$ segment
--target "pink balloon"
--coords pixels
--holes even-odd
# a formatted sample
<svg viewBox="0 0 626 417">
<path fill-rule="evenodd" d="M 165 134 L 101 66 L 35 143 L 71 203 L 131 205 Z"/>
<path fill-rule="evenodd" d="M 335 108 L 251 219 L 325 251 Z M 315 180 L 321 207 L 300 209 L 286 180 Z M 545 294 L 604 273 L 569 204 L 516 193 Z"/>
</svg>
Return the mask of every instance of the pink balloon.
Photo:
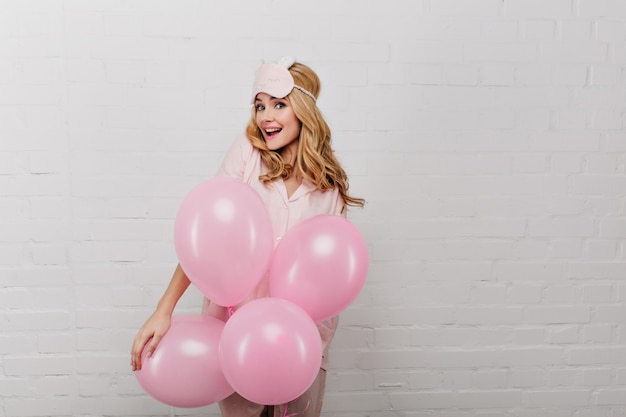
<svg viewBox="0 0 626 417">
<path fill-rule="evenodd" d="M 273 231 L 269 215 L 260 196 L 248 185 L 238 180 L 227 177 L 217 177 L 199 184 L 185 198 L 178 212 L 175 223 L 175 247 L 181 266 L 193 284 L 197 286 L 201 292 L 214 302 L 223 306 L 237 305 L 253 290 L 267 271 L 273 249 Z"/>
<path fill-rule="evenodd" d="M 219 360 L 218 351 L 219 342 L 225 323 L 211 316 L 199 315 L 184 315 L 173 317 L 169 331 L 162 338 L 153 355 L 149 359 L 144 353 L 141 370 L 135 372 L 136 378 L 144 390 L 154 398 L 168 405 L 176 407 L 198 407 L 208 405 L 224 399 L 233 393 L 234 389 L 228 383 L 223 374 Z"/>
<path fill-rule="evenodd" d="M 298 397 L 308 389 L 315 379 L 320 369 L 322 357 L 322 346 L 320 334 L 314 322 L 301 308 L 285 300 L 273 298 L 261 298 L 249 302 L 237 310 L 228 321 L 223 333 L 219 348 L 220 361 L 227 380 L 241 396 L 255 403 L 269 405 L 284 404 Z"/>
<path fill-rule="evenodd" d="M 364 285 L 368 270 L 368 255 L 365 240 L 355 226 L 343 217 L 328 215 L 319 215 L 298 223 L 290 229 L 276 248 L 270 264 L 269 279 L 271 296 L 286 299 L 300 306 L 317 322 L 334 316 L 349 306 L 358 295 Z"/>
</svg>

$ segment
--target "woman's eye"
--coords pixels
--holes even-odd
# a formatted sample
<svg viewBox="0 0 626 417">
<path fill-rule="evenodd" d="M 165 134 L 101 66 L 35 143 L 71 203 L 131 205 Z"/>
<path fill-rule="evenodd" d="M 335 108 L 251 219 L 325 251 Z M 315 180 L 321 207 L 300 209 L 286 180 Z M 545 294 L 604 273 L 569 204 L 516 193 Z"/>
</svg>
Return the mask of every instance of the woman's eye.
<svg viewBox="0 0 626 417">
<path fill-rule="evenodd" d="M 265 109 L 265 107 L 264 106 L 259 104 L 259 105 L 256 106 L 256 110 L 259 111 L 261 111 Z"/>
<path fill-rule="evenodd" d="M 279 103 L 276 103 L 275 107 L 277 108 L 281 108 L 286 107 L 286 104 L 282 102 L 277 102 Z"/>
</svg>

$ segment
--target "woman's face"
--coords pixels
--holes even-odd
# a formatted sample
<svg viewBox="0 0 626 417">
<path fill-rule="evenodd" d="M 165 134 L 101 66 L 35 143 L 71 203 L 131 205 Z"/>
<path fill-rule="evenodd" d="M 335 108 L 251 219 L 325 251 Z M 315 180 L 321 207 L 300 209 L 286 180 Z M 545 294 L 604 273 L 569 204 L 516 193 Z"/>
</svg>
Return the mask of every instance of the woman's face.
<svg viewBox="0 0 626 417">
<path fill-rule="evenodd" d="M 287 97 L 281 99 L 272 97 L 265 93 L 260 93 L 256 95 L 255 104 L 255 121 L 260 130 L 267 145 L 270 150 L 279 150 L 291 146 L 297 146 L 300 133 L 301 125 L 294 112 Z"/>
</svg>

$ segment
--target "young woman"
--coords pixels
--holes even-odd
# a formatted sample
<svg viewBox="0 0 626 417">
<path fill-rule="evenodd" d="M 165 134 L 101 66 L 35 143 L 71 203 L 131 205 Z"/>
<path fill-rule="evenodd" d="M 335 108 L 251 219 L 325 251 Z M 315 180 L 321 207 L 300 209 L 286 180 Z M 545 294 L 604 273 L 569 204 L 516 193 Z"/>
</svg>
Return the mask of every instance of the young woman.
<svg viewBox="0 0 626 417">
<path fill-rule="evenodd" d="M 347 175 L 337 160 L 331 147 L 331 132 L 316 104 L 321 87 L 320 80 L 313 70 L 288 56 L 275 63 L 264 64 L 257 70 L 252 97 L 253 111 L 245 133 L 233 143 L 217 173 L 242 180 L 258 192 L 267 207 L 272 222 L 276 244 L 294 224 L 313 216 L 323 214 L 345 215 L 347 206 L 364 206 L 364 200 L 349 195 Z M 317 324 L 324 347 L 321 369 L 315 382 L 301 397 L 284 405 L 270 406 L 252 403 L 236 393 L 219 403 L 223 417 L 279 417 L 287 413 L 303 417 L 320 416 L 325 386 L 328 347 L 337 325 L 337 316 Z M 136 335 L 132 348 L 131 365 L 134 371 L 141 368 L 141 353 L 145 348 L 150 356 L 169 327 L 175 305 L 191 283 L 179 264 L 156 309 Z M 202 312 L 227 321 L 233 310 L 205 300 Z M 265 278 L 242 304 L 248 301 L 269 295 L 268 282 Z"/>
</svg>

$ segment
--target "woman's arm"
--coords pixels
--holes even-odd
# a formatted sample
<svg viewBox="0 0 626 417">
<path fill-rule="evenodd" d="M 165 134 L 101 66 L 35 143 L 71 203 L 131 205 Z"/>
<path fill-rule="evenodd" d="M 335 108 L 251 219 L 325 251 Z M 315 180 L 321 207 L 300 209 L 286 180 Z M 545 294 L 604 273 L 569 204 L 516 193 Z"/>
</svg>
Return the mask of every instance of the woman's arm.
<svg viewBox="0 0 626 417">
<path fill-rule="evenodd" d="M 144 324 L 138 332 L 134 340 L 131 353 L 131 364 L 133 371 L 141 369 L 141 358 L 145 345 L 149 358 L 154 352 L 158 344 L 170 327 L 171 319 L 175 306 L 190 284 L 190 279 L 186 276 L 179 263 L 166 290 L 158 303 L 154 312 Z"/>
</svg>

